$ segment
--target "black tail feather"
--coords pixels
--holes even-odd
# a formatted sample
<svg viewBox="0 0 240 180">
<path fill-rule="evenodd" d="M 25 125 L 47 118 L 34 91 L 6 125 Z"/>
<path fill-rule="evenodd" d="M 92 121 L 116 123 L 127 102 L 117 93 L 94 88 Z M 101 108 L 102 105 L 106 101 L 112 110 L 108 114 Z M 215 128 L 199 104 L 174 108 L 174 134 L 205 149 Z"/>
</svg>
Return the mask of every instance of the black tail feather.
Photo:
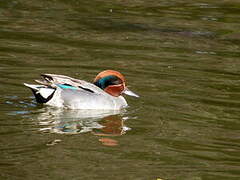
<svg viewBox="0 0 240 180">
<path fill-rule="evenodd" d="M 44 104 L 42 103 L 47 103 L 53 96 L 55 92 L 55 91 L 49 96 L 46 98 L 43 97 L 39 92 L 34 89 L 31 89 L 36 99 L 36 102 L 39 103 Z"/>
<path fill-rule="evenodd" d="M 48 93 L 49 94 L 43 93 L 45 92 L 40 90 L 48 89 L 48 87 L 43 85 L 35 85 L 24 83 L 24 85 L 31 89 L 31 90 L 33 93 L 36 99 L 37 103 L 46 103 L 51 99 L 52 99 L 53 96 L 56 90 L 57 89 L 51 88 L 49 88 L 53 90 Z"/>
</svg>

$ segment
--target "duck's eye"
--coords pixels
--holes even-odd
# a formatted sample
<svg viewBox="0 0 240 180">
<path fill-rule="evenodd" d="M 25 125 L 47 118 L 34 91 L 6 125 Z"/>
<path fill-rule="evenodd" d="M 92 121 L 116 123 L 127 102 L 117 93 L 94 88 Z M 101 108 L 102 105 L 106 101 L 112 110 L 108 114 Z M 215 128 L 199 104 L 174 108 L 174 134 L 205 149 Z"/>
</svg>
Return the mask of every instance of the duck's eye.
<svg viewBox="0 0 240 180">
<path fill-rule="evenodd" d="M 107 76 L 100 79 L 96 82 L 94 84 L 103 89 L 104 89 L 110 85 L 117 85 L 123 83 L 122 80 L 115 76 L 111 75 L 109 76 Z"/>
<path fill-rule="evenodd" d="M 117 85 L 122 83 L 122 82 L 118 77 L 117 79 L 112 81 L 112 83 L 111 81 L 112 85 Z"/>
</svg>

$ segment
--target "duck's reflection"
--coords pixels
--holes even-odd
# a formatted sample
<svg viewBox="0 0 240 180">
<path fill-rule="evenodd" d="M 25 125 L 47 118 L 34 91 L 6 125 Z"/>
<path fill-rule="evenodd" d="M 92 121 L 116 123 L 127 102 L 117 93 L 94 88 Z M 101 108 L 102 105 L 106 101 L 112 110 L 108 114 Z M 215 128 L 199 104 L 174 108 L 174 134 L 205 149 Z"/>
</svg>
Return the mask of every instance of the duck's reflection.
<svg viewBox="0 0 240 180">
<path fill-rule="evenodd" d="M 67 109 L 44 108 L 44 112 L 40 113 L 38 116 L 39 123 L 41 126 L 40 131 L 45 132 L 64 134 L 74 134 L 90 132 L 100 137 L 99 141 L 104 145 L 113 146 L 119 143 L 115 140 L 110 138 L 110 137 L 123 135 L 126 131 L 131 129 L 124 125 L 124 120 L 128 118 L 124 116 L 124 111 L 119 111 L 101 110 L 103 111 L 95 110 L 65 110 Z"/>
</svg>

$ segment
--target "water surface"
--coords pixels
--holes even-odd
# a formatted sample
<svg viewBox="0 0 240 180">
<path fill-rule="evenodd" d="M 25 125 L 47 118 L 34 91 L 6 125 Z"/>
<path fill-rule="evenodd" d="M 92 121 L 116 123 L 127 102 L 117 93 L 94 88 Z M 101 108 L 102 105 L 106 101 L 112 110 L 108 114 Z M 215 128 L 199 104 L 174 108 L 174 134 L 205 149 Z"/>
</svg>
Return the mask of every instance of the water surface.
<svg viewBox="0 0 240 180">
<path fill-rule="evenodd" d="M 0 139 L 0 179 L 143 179 L 181 179 L 185 180 L 226 179 L 239 179 L 239 117 L 240 93 L 239 83 L 240 4 L 237 0 L 221 1 L 213 0 L 209 2 L 204 0 L 167 1 L 163 0 L 153 1 L 104 1 L 50 0 L 46 1 L 28 0 L 2 0 L 0 4 Z M 92 112 L 61 110 L 38 105 L 28 89 L 22 86 L 24 82 L 31 83 L 42 73 L 57 73 L 92 81 L 96 74 L 104 69 L 116 69 L 124 74 L 131 89 L 140 95 L 139 99 L 127 97 L 130 108 L 120 112 Z"/>
</svg>

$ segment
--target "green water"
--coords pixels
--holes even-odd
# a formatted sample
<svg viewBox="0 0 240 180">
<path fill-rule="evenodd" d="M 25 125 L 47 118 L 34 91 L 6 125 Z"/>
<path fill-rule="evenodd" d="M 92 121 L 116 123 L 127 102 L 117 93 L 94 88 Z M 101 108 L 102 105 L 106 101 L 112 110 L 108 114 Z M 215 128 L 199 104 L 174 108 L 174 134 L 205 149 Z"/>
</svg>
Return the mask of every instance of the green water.
<svg viewBox="0 0 240 180">
<path fill-rule="evenodd" d="M 1 0 L 0 5 L 0 151 L 0 179 L 22 179 L 26 180 L 49 179 L 76 179 L 156 180 L 160 178 L 164 180 L 200 180 L 239 179 L 240 174 L 239 141 L 240 72 L 240 4 L 238 0 L 212 1 L 200 0 L 170 1 L 164 0 L 150 1 L 136 0 L 131 1 L 123 0 L 108 1 L 93 0 L 89 1 L 71 0 Z M 42 73 L 51 73 L 62 74 L 85 80 L 92 81 L 96 74 L 104 69 L 116 69 L 124 74 L 131 89 L 142 97 L 138 99 L 126 96 L 130 107 L 126 110 L 118 113 L 106 112 L 92 116 L 90 112 L 61 110 L 37 105 L 30 91 L 23 86 L 23 82 L 32 83 Z"/>
</svg>

